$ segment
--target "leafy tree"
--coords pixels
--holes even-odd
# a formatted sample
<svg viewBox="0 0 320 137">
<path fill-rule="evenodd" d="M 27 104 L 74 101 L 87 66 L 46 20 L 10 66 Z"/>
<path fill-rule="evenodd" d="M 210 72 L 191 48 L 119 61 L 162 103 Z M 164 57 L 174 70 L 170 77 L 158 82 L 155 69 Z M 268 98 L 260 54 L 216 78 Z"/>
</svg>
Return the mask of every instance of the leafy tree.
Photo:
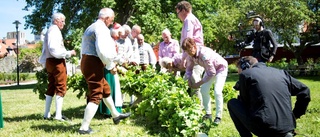
<svg viewBox="0 0 320 137">
<path fill-rule="evenodd" d="M 18 50 L 20 50 L 19 57 L 20 71 L 23 72 L 31 72 L 37 67 L 41 65 L 38 63 L 38 59 L 41 54 L 41 52 L 42 42 L 38 42 L 40 43 L 36 43 L 36 48 L 31 49 L 29 48 L 22 48 Z"/>
<path fill-rule="evenodd" d="M 209 0 L 208 1 L 198 2 L 200 0 L 196 0 L 194 6 L 195 4 L 194 9 L 195 9 L 194 13 L 200 20 L 203 26 L 205 45 L 210 47 L 217 51 L 218 52 L 223 55 L 231 54 L 235 51 L 234 50 L 233 46 L 234 42 L 232 42 L 227 39 L 230 31 L 235 30 L 237 26 L 238 22 L 238 18 L 242 17 L 239 11 L 235 6 L 235 4 L 233 0 L 220 1 L 218 0 L 213 1 Z"/>
<path fill-rule="evenodd" d="M 234 50 L 232 47 L 233 42 L 227 40 L 230 31 L 237 29 L 237 24 L 240 21 L 247 25 L 251 22 L 245 18 L 244 13 L 252 10 L 263 17 L 265 25 L 279 36 L 279 42 L 284 44 L 286 48 L 294 52 L 297 59 L 304 49 L 317 41 L 313 41 L 314 37 L 314 32 L 299 34 L 298 27 L 303 22 L 313 23 L 318 21 L 319 15 L 319 5 L 317 0 L 310 0 L 306 1 L 300 0 L 285 0 L 281 1 L 265 0 L 244 0 L 240 1 L 228 0 L 223 1 L 215 0 L 189 0 L 193 7 L 193 12 L 199 19 L 203 26 L 205 44 L 210 47 L 216 50 L 223 55 L 232 53 Z M 63 13 L 67 16 L 66 23 L 63 33 L 67 42 L 65 45 L 69 48 L 73 48 L 80 49 L 81 37 L 83 31 L 88 26 L 97 18 L 97 14 L 102 7 L 109 7 L 115 10 L 116 16 L 115 21 L 124 24 L 132 25 L 137 24 L 142 27 L 142 32 L 145 36 L 146 42 L 158 42 L 162 41 L 161 36 L 161 32 L 164 28 L 168 28 L 172 33 L 174 39 L 179 39 L 182 24 L 176 15 L 174 7 L 181 0 L 102 0 L 98 1 L 86 0 L 80 1 L 58 0 L 27 0 L 27 6 L 23 9 L 27 10 L 32 7 L 34 7 L 32 14 L 25 17 L 26 21 L 26 28 L 33 28 L 33 33 L 37 34 L 50 25 L 50 17 L 52 13 L 58 11 Z M 294 46 L 294 43 L 298 43 L 301 38 L 300 46 Z"/>
<path fill-rule="evenodd" d="M 58 0 L 26 0 L 27 4 L 24 10 L 29 10 L 32 6 L 34 9 L 31 15 L 25 16 L 26 22 L 26 28 L 31 28 L 35 34 L 38 34 L 50 25 L 50 18 L 53 12 L 61 12 L 65 14 L 66 18 L 66 25 L 63 31 L 63 33 L 67 42 L 65 44 L 68 49 L 75 48 L 79 50 L 82 33 L 86 27 L 90 25 L 97 17 L 99 10 L 103 7 L 111 7 L 116 13 L 115 21 L 124 24 L 132 25 L 137 24 L 142 27 L 142 32 L 145 36 L 146 42 L 154 42 L 156 43 L 162 41 L 161 36 L 162 29 L 168 28 L 172 33 L 173 38 L 180 39 L 180 33 L 182 25 L 177 16 L 174 7 L 180 0 L 124 0 L 106 0 L 98 1 L 86 0 L 80 1 Z M 217 5 L 228 5 L 226 4 L 219 4 L 219 1 L 203 0 L 193 0 L 189 2 L 193 5 L 194 14 L 199 18 L 203 25 L 207 45 L 213 45 L 215 37 L 214 34 L 221 34 L 220 27 L 213 26 L 216 23 L 211 20 L 215 18 L 214 14 L 218 8 Z M 225 32 L 229 27 L 224 26 L 223 32 Z M 220 39 L 222 40 L 222 36 L 225 37 L 228 33 L 223 33 Z M 214 47 L 219 50 L 224 48 L 217 48 L 218 46 Z M 219 15 L 223 18 L 224 13 Z M 223 9 L 228 9 L 227 6 Z M 215 33 L 211 32 L 215 31 Z"/>
</svg>

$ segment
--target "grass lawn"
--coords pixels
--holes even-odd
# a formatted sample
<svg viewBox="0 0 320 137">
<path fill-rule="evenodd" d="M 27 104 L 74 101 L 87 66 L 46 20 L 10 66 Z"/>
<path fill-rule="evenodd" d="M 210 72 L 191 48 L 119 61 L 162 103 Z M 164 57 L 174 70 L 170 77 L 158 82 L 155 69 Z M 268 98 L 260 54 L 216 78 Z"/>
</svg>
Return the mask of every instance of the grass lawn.
<svg viewBox="0 0 320 137">
<path fill-rule="evenodd" d="M 72 122 L 63 122 L 43 120 L 44 102 L 43 100 L 38 99 L 38 95 L 33 92 L 32 89 L 34 85 L 25 85 L 27 86 L 11 87 L 4 87 L 0 88 L 2 96 L 2 102 L 4 121 L 4 128 L 0 130 L 0 136 L 17 137 L 28 137 L 43 136 L 48 137 L 52 136 L 57 137 L 65 137 L 80 136 L 77 132 L 82 121 L 86 101 L 84 98 L 78 99 L 75 92 L 69 91 L 64 100 L 63 114 L 72 119 Z M 91 123 L 91 127 L 95 130 L 100 130 L 96 133 L 88 136 L 95 136 L 99 137 L 103 136 L 118 137 L 136 137 L 159 136 L 159 134 L 154 134 L 150 127 L 145 125 L 139 118 L 132 117 L 127 120 L 123 121 L 118 125 L 113 124 L 112 119 L 106 118 L 104 116 L 97 113 Z M 320 99 L 319 85 L 320 77 L 300 77 L 297 78 L 307 85 L 311 90 L 311 94 L 312 100 L 309 105 L 306 115 L 297 120 L 297 127 L 296 131 L 300 134 L 296 137 L 313 137 L 320 136 L 320 131 L 318 130 L 320 123 Z M 218 136 L 223 137 L 235 137 L 239 136 L 228 113 L 225 101 L 223 116 L 221 125 L 213 126 L 209 132 L 209 136 L 214 137 Z M 227 83 L 234 84 L 237 78 L 237 75 L 230 75 L 227 80 Z M 55 108 L 55 103 L 53 100 L 51 111 L 53 115 Z M 213 114 L 215 111 L 215 106 L 213 103 Z M 292 97 L 293 101 L 295 101 L 295 97 Z M 129 100 L 128 96 L 125 100 Z"/>
</svg>

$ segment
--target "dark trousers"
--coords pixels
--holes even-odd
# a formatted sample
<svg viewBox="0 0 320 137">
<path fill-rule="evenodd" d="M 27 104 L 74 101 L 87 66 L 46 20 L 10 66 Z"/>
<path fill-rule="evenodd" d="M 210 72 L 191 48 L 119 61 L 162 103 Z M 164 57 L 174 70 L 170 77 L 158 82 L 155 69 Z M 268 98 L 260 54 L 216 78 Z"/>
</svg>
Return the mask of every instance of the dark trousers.
<svg viewBox="0 0 320 137">
<path fill-rule="evenodd" d="M 251 118 L 249 116 L 248 112 L 245 107 L 244 104 L 237 99 L 233 99 L 229 100 L 227 105 L 231 119 L 233 120 L 235 126 L 239 133 L 241 137 L 252 137 L 252 135 L 250 129 L 252 130 L 254 126 L 253 125 Z"/>
<path fill-rule="evenodd" d="M 235 126 L 239 133 L 241 137 L 252 137 L 252 133 L 260 137 L 292 137 L 292 136 L 291 132 L 290 132 L 283 134 L 277 134 L 271 133 L 273 132 L 268 129 L 263 127 L 263 123 L 259 123 L 250 116 L 248 108 L 238 99 L 232 99 L 228 101 L 228 104 L 227 104 L 230 116 L 233 121 Z"/>
<path fill-rule="evenodd" d="M 268 61 L 268 60 L 265 59 L 261 57 L 261 52 L 259 51 L 253 51 L 252 56 L 256 58 L 258 61 L 259 62 L 264 62 L 264 63 Z"/>
</svg>

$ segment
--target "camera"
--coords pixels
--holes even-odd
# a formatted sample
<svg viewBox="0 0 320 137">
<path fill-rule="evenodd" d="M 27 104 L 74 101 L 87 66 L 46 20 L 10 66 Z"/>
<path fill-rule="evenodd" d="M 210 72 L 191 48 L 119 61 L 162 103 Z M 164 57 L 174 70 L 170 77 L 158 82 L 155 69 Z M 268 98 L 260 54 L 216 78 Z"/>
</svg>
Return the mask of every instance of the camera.
<svg viewBox="0 0 320 137">
<path fill-rule="evenodd" d="M 244 23 L 241 21 L 237 24 L 238 29 L 237 31 L 233 31 L 229 32 L 229 33 L 231 37 L 235 42 L 234 46 L 233 47 L 239 52 L 247 46 L 251 45 L 248 42 L 248 44 L 244 42 L 246 39 L 250 39 L 250 38 L 254 32 L 255 31 L 251 28 L 247 28 L 249 27 Z M 246 20 L 250 19 L 253 18 L 259 17 L 261 16 L 257 15 L 255 11 L 248 11 L 245 15 Z M 246 22 L 248 21 L 244 21 Z"/>
<path fill-rule="evenodd" d="M 7 48 L 6 49 L 8 53 L 13 50 L 13 49 L 9 47 Z"/>
<path fill-rule="evenodd" d="M 246 14 L 246 18 L 248 19 L 253 18 L 257 16 L 258 16 L 255 11 L 248 11 Z"/>
<path fill-rule="evenodd" d="M 238 51 L 240 51 L 248 45 L 244 42 L 239 40 L 236 40 L 236 45 L 235 43 L 234 48 Z"/>
</svg>

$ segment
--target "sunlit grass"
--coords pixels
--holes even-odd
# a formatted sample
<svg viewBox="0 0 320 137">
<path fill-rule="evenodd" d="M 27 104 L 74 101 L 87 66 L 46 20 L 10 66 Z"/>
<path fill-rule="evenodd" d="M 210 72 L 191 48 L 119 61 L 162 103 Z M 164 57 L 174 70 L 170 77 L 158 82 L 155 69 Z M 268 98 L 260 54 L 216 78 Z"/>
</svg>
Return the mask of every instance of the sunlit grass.
<svg viewBox="0 0 320 137">
<path fill-rule="evenodd" d="M 71 137 L 80 136 L 77 132 L 83 117 L 86 102 L 85 98 L 77 99 L 76 94 L 71 91 L 68 92 L 64 100 L 63 114 L 72 119 L 72 123 L 64 122 L 43 120 L 44 102 L 43 100 L 38 99 L 38 95 L 33 93 L 32 89 L 33 85 L 26 86 L 20 86 L 19 88 L 11 87 L 0 88 L 2 96 L 2 101 L 4 120 L 4 128 L 0 130 L 0 136 L 17 137 L 33 137 L 37 136 L 54 137 L 64 137 L 66 136 Z M 91 123 L 91 127 L 95 130 L 100 130 L 96 133 L 88 136 L 95 136 L 100 137 L 104 136 L 117 137 L 136 137 L 159 136 L 159 134 L 152 134 L 151 128 L 147 126 L 138 118 L 131 117 L 127 120 L 123 121 L 118 125 L 113 124 L 112 119 L 106 118 L 104 116 L 97 113 Z M 300 135 L 298 136 L 320 136 L 320 131 L 318 130 L 320 123 L 320 103 L 319 105 L 320 97 L 319 87 L 320 77 L 300 77 L 299 79 L 311 89 L 311 94 L 312 100 L 308 108 L 306 115 L 297 120 L 297 131 Z M 239 136 L 230 117 L 226 106 L 226 102 L 224 102 L 224 110 L 221 124 L 217 126 L 212 126 L 208 136 L 213 137 L 219 136 L 222 137 L 235 137 Z M 234 84 L 238 76 L 233 74 L 228 76 L 227 83 L 230 84 Z M 53 100 L 51 111 L 54 115 L 55 104 Z M 212 104 L 214 114 L 215 112 L 215 105 Z M 292 97 L 293 101 L 295 101 L 295 97 Z M 125 100 L 129 100 L 128 96 Z"/>
</svg>

